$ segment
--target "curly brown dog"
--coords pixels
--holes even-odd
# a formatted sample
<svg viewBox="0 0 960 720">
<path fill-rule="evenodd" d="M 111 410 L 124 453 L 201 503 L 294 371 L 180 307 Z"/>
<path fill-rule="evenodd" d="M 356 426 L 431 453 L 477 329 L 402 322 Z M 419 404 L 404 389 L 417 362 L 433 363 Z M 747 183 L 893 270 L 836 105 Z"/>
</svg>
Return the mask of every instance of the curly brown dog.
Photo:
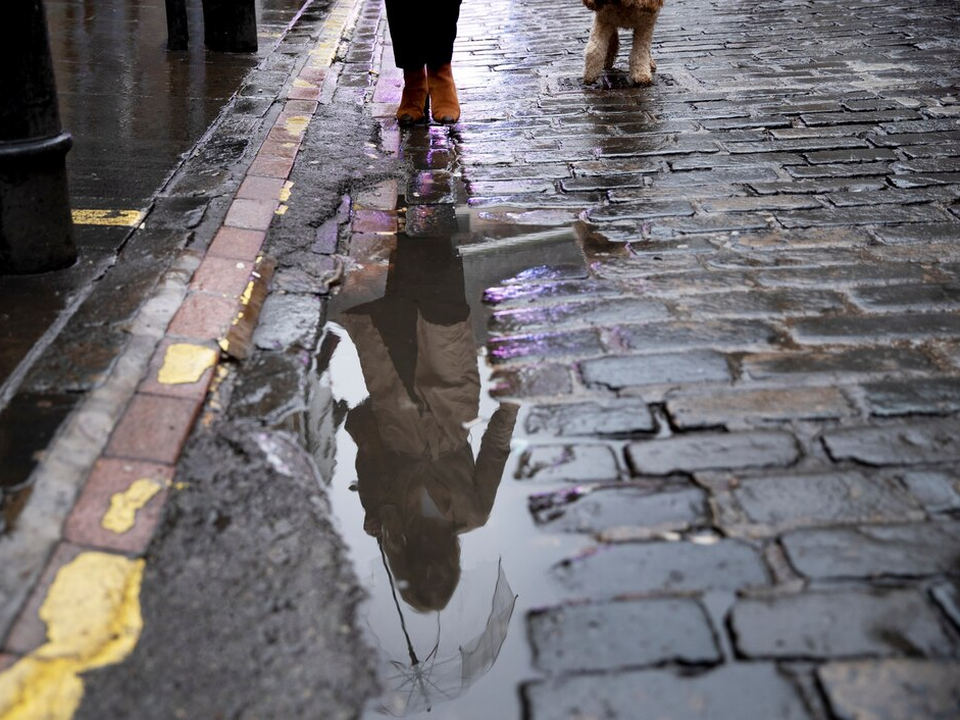
<svg viewBox="0 0 960 720">
<path fill-rule="evenodd" d="M 656 70 L 656 62 L 651 56 L 651 43 L 655 24 L 664 0 L 583 0 L 584 5 L 596 14 L 585 52 L 585 66 L 583 78 L 587 84 L 596 81 L 604 70 L 612 68 L 619 48 L 618 28 L 633 29 L 633 40 L 629 65 L 629 75 L 631 82 L 648 86 L 652 81 L 652 72 Z"/>
</svg>

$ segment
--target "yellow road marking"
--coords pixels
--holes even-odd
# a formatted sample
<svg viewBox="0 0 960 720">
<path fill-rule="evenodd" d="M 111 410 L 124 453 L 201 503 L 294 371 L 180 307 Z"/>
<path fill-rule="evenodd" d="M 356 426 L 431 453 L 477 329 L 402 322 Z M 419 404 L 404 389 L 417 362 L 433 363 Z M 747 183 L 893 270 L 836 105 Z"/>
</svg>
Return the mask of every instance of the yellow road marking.
<svg viewBox="0 0 960 720">
<path fill-rule="evenodd" d="M 215 365 L 218 358 L 217 352 L 211 348 L 187 343 L 176 343 L 169 346 L 166 351 L 163 365 L 158 374 L 158 382 L 167 385 L 192 384 L 199 381 L 207 369 Z"/>
<path fill-rule="evenodd" d="M 141 478 L 132 483 L 126 491 L 113 494 L 111 498 L 110 506 L 103 518 L 101 524 L 103 528 L 117 534 L 124 534 L 134 527 L 137 513 L 142 508 L 155 496 L 161 491 L 163 486 L 159 483 L 148 478 Z"/>
<path fill-rule="evenodd" d="M 118 663 L 127 657 L 135 647 L 143 627 L 139 598 L 145 562 L 107 553 L 87 552 L 79 555 L 58 572 L 39 611 L 39 616 L 46 624 L 48 641 L 0 675 L 0 720 L 71 720 L 83 697 L 83 682 L 81 674 L 92 669 Z"/>
<path fill-rule="evenodd" d="M 142 221 L 144 213 L 140 210 L 83 209 L 73 209 L 72 214 L 73 223 L 77 225 L 89 225 L 135 227 Z"/>
<path fill-rule="evenodd" d="M 287 133 L 291 135 L 298 136 L 303 134 L 309 124 L 311 117 L 304 115 L 297 115 L 288 118 L 285 122 L 284 127 Z"/>
</svg>

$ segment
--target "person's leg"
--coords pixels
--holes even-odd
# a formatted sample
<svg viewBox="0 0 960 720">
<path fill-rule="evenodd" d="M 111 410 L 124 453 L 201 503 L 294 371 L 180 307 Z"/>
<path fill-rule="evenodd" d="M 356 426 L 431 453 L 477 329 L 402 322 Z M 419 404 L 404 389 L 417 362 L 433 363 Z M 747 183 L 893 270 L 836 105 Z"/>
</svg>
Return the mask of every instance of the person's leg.
<svg viewBox="0 0 960 720">
<path fill-rule="evenodd" d="M 422 36 L 423 32 L 421 15 L 413 9 L 409 0 L 386 0 L 386 7 L 388 23 L 393 46 L 396 66 L 404 71 L 404 85 L 401 99 L 396 116 L 401 125 L 412 124 L 425 120 L 428 94 L 427 78 L 425 69 L 427 53 Z"/>
<path fill-rule="evenodd" d="M 434 0 L 427 3 L 431 19 L 431 31 L 428 35 L 426 61 L 432 114 L 434 121 L 447 124 L 456 122 L 460 116 L 460 108 L 451 66 L 451 61 L 459 16 L 461 0 Z"/>
</svg>

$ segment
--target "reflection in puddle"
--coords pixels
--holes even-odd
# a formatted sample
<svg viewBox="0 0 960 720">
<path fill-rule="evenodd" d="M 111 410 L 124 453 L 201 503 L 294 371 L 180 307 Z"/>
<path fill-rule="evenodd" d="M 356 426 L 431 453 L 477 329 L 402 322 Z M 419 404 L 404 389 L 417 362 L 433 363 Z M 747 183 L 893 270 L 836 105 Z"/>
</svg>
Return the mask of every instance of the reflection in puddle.
<svg viewBox="0 0 960 720">
<path fill-rule="evenodd" d="M 488 423 L 476 457 L 469 443 L 469 427 L 478 419 L 480 382 L 469 308 L 465 300 L 462 264 L 447 241 L 421 241 L 399 244 L 385 296 L 350 309 L 340 318 L 357 350 L 368 396 L 346 414 L 345 428 L 356 446 L 356 487 L 364 512 L 363 530 L 378 541 L 407 649 L 407 660 L 391 659 L 395 673 L 387 679 L 391 689 L 383 705 L 394 716 L 429 709 L 436 700 L 453 698 L 493 664 L 503 642 L 514 603 L 506 579 L 499 573 L 491 615 L 483 632 L 473 640 L 458 638 L 458 655 L 446 658 L 439 655 L 441 632 L 457 632 L 467 623 L 442 617 L 461 578 L 459 536 L 484 525 L 490 513 L 509 452 L 518 406 L 502 403 Z M 437 631 L 411 637 L 404 614 L 404 606 L 419 613 L 437 613 Z"/>
<path fill-rule="evenodd" d="M 336 410 L 328 418 L 336 437 L 335 459 L 316 452 L 320 467 L 331 483 L 330 497 L 362 582 L 370 594 L 361 612 L 372 642 L 379 650 L 383 695 L 370 705 L 367 716 L 442 717 L 451 719 L 520 717 L 517 683 L 534 675 L 523 629 L 516 626 L 532 603 L 555 599 L 542 570 L 569 553 L 577 540 L 547 535 L 536 529 L 527 510 L 527 490 L 504 476 L 519 425 L 520 407 L 492 400 L 486 389 L 490 370 L 476 348 L 486 340 L 476 328 L 485 328 L 487 313 L 480 306 L 481 290 L 536 264 L 536 256 L 566 261 L 583 260 L 570 234 L 557 233 L 549 249 L 538 235 L 532 247 L 519 242 L 490 253 L 464 252 L 472 217 L 460 217 L 461 230 L 445 237 L 415 238 L 402 235 L 380 254 L 380 282 L 370 261 L 358 284 L 347 286 L 337 299 L 327 335 L 319 383 L 332 394 Z M 484 691 L 465 692 L 476 683 Z"/>
</svg>

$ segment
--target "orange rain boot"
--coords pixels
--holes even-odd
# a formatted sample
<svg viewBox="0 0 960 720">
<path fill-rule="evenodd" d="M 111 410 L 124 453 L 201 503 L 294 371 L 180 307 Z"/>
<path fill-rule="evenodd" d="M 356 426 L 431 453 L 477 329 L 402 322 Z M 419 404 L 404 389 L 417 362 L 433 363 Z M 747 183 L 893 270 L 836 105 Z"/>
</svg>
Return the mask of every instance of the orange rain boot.
<svg viewBox="0 0 960 720">
<path fill-rule="evenodd" d="M 404 82 L 401 100 L 396 115 L 398 121 L 401 126 L 407 126 L 424 121 L 427 113 L 428 93 L 427 76 L 424 67 L 412 70 L 404 70 Z"/>
<path fill-rule="evenodd" d="M 443 124 L 454 124 L 460 119 L 460 107 L 450 63 L 436 68 L 427 67 L 427 71 L 433 121 Z"/>
</svg>

